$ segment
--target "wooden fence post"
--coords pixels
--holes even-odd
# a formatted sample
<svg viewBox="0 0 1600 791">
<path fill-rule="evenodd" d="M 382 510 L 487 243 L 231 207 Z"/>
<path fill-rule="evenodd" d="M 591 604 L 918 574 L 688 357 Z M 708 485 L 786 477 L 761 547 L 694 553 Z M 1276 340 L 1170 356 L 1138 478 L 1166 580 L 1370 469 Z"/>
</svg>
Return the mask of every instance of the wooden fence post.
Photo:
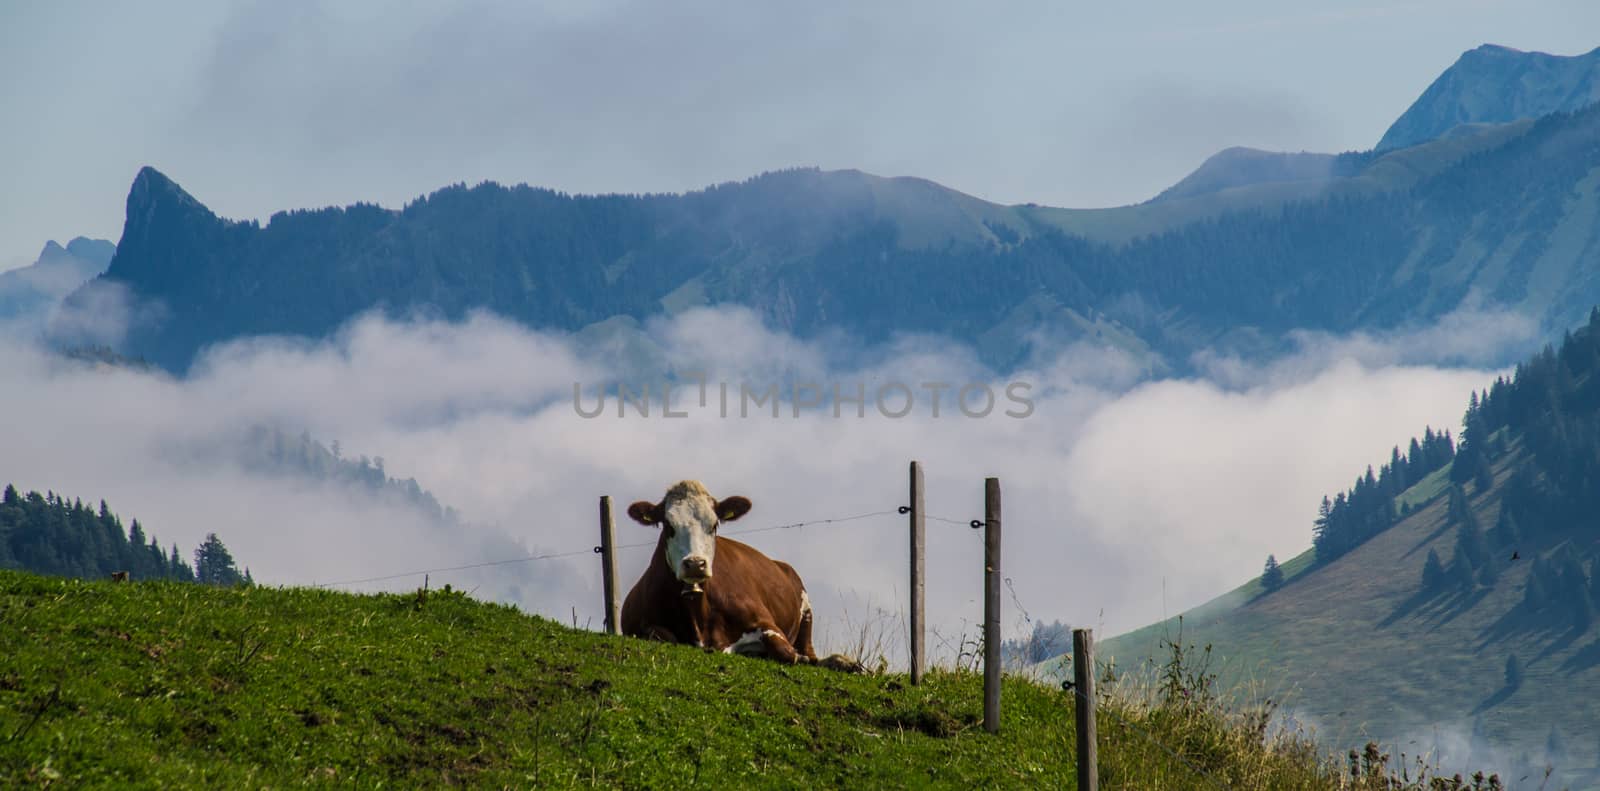
<svg viewBox="0 0 1600 791">
<path fill-rule="evenodd" d="M 1097 791 L 1097 758 L 1095 714 L 1095 689 L 1092 629 L 1073 629 L 1073 659 L 1076 723 L 1077 779 L 1079 791 Z"/>
<path fill-rule="evenodd" d="M 911 461 L 909 476 L 909 488 L 910 592 L 909 620 L 910 624 L 909 661 L 910 683 L 914 685 L 920 684 L 924 672 L 925 622 L 924 616 L 925 584 L 925 525 L 923 472 L 919 462 Z"/>
<path fill-rule="evenodd" d="M 604 626 L 606 632 L 615 635 L 621 634 L 616 561 L 614 551 L 614 528 L 610 496 L 601 496 L 599 505 L 600 521 L 600 553 L 602 557 L 602 576 L 605 601 Z"/>
<path fill-rule="evenodd" d="M 997 733 L 1000 726 L 1000 704 L 1002 659 L 1001 644 L 1001 494 L 999 478 L 986 478 L 985 483 L 985 571 L 984 582 L 985 596 L 984 619 L 984 728 L 990 733 Z"/>
</svg>

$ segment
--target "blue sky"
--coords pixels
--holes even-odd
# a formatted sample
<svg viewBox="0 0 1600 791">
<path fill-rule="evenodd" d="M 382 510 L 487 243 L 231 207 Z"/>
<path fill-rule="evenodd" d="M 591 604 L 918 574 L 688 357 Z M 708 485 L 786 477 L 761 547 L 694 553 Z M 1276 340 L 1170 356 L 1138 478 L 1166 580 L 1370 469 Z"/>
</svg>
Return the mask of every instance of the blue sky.
<svg viewBox="0 0 1600 791">
<path fill-rule="evenodd" d="M 156 165 L 224 216 L 265 218 L 277 209 L 371 201 L 393 206 L 444 184 L 492 179 L 576 191 L 678 191 L 795 164 L 922 176 L 991 200 L 1075 206 L 1117 205 L 1148 198 L 1227 145 L 1324 152 L 1371 148 L 1389 124 L 1461 52 L 1486 42 L 1568 55 L 1600 45 L 1600 3 L 1452 1 L 1318 3 L 1250 2 L 906 2 L 778 4 L 572 0 L 550 3 L 81 3 L 7 3 L 0 29 L 0 162 L 0 267 L 26 263 L 48 238 L 119 237 L 127 188 L 140 165 Z"/>
</svg>

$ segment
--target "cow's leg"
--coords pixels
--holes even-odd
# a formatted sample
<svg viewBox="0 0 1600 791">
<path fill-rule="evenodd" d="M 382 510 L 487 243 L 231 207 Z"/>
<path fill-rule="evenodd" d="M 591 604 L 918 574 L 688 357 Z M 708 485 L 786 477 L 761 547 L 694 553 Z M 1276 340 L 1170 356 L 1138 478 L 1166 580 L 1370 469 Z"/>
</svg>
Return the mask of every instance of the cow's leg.
<svg viewBox="0 0 1600 791">
<path fill-rule="evenodd" d="M 802 612 L 800 625 L 796 633 L 796 639 L 793 644 L 799 656 L 799 663 L 818 665 L 833 670 L 852 673 L 862 673 L 866 670 L 862 664 L 842 654 L 834 654 L 820 660 L 816 655 L 812 642 L 813 623 L 814 619 L 808 595 L 802 591 Z"/>
<path fill-rule="evenodd" d="M 759 625 L 745 632 L 737 641 L 725 648 L 723 652 L 752 656 L 767 657 L 786 664 L 809 663 L 810 659 L 797 652 L 781 631 L 771 623 Z"/>
<path fill-rule="evenodd" d="M 802 590 L 800 623 L 796 633 L 796 638 L 793 643 L 793 647 L 803 659 L 799 661 L 806 663 L 813 663 L 817 660 L 812 643 L 813 621 L 813 615 L 808 595 Z"/>
<path fill-rule="evenodd" d="M 769 626 L 762 630 L 762 639 L 768 657 L 785 664 L 795 664 L 801 662 L 809 663 L 812 659 L 798 653 L 782 632 Z"/>
</svg>

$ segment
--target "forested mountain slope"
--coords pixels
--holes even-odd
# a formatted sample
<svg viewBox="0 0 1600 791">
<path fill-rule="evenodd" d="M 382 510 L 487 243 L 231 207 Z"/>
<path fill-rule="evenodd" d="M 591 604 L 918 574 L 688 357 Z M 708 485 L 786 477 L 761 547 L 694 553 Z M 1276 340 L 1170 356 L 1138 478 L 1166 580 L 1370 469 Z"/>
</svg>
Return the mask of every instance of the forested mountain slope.
<svg viewBox="0 0 1600 791">
<path fill-rule="evenodd" d="M 1515 779 L 1547 763 L 1555 767 L 1559 783 L 1582 788 L 1600 783 L 1600 617 L 1600 341 L 1599 308 L 1585 327 L 1518 366 L 1514 375 L 1473 396 L 1451 461 L 1398 491 L 1393 466 L 1359 477 L 1355 488 L 1324 505 L 1315 527 L 1315 560 L 1270 593 L 1254 583 L 1238 595 L 1188 614 L 1182 624 L 1182 641 L 1213 645 L 1235 679 L 1254 677 L 1292 706 L 1334 746 L 1358 745 L 1372 735 L 1400 749 L 1443 749 L 1455 762 L 1497 766 Z M 1128 668 L 1160 653 L 1160 639 L 1178 632 L 1175 621 L 1105 642 L 1102 653 Z"/>
</svg>

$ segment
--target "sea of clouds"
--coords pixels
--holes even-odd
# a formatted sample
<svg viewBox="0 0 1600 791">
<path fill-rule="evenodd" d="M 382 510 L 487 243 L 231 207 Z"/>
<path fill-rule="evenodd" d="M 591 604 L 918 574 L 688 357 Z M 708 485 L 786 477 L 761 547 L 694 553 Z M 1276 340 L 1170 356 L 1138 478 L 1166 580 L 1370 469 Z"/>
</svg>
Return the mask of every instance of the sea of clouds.
<svg viewBox="0 0 1600 791">
<path fill-rule="evenodd" d="M 982 515 L 984 477 L 999 477 L 1003 484 L 1007 630 L 1020 635 L 1041 617 L 1118 633 L 1203 602 L 1257 573 L 1269 552 L 1283 560 L 1307 548 L 1317 504 L 1426 426 L 1456 428 L 1468 394 L 1497 375 L 1489 362 L 1533 335 L 1529 323 L 1503 315 L 1452 316 L 1441 326 L 1385 336 L 1299 336 L 1299 352 L 1265 363 L 1202 357 L 1192 377 L 1153 381 L 1120 352 L 1081 345 L 1054 349 L 1004 377 L 982 366 L 971 350 L 943 339 L 911 335 L 865 349 L 838 337 L 807 340 L 769 329 L 749 310 L 719 307 L 653 320 L 637 330 L 680 383 L 690 371 L 712 383 L 712 404 L 700 409 L 694 382 L 673 391 L 680 418 L 629 410 L 585 418 L 602 389 L 659 382 L 661 369 L 641 376 L 636 359 L 572 334 L 536 332 L 485 313 L 458 322 L 359 316 L 327 340 L 251 338 L 208 349 L 186 377 L 65 361 L 25 339 L 0 342 L 0 405 L 9 419 L 0 451 L 0 477 L 21 487 L 108 502 L 126 520 L 136 517 L 164 542 L 189 548 L 213 531 L 267 584 L 322 584 L 545 554 L 575 555 L 430 575 L 431 585 L 449 583 L 553 617 L 598 627 L 601 610 L 596 518 L 598 496 L 615 499 L 620 543 L 649 545 L 655 530 L 627 521 L 622 510 L 635 499 L 655 500 L 678 479 L 699 478 L 718 496 L 746 495 L 755 509 L 728 532 L 884 511 L 906 504 L 908 461 L 926 467 L 928 513 L 956 521 L 928 524 L 928 607 L 936 645 L 948 656 L 981 619 L 981 535 L 964 523 Z M 907 563 L 905 517 L 892 513 L 850 521 L 749 534 L 749 544 L 797 566 L 817 605 L 823 649 L 851 646 L 864 623 L 893 624 L 884 651 L 898 659 Z M 341 444 L 348 455 L 382 456 L 390 476 L 414 479 L 462 517 L 451 525 L 368 490 L 253 468 L 227 441 L 259 425 Z M 856 388 L 903 382 L 919 399 L 911 414 L 895 420 L 875 409 L 818 407 L 718 411 L 718 382 Z M 990 415 L 969 418 L 949 402 L 933 417 L 929 383 L 986 387 L 1002 399 Z M 632 545 L 619 554 L 624 587 L 637 578 L 652 552 Z M 1004 415 L 1006 387 L 1023 382 L 1032 412 L 1023 419 Z M 346 587 L 395 590 L 419 586 L 418 575 Z"/>
</svg>

